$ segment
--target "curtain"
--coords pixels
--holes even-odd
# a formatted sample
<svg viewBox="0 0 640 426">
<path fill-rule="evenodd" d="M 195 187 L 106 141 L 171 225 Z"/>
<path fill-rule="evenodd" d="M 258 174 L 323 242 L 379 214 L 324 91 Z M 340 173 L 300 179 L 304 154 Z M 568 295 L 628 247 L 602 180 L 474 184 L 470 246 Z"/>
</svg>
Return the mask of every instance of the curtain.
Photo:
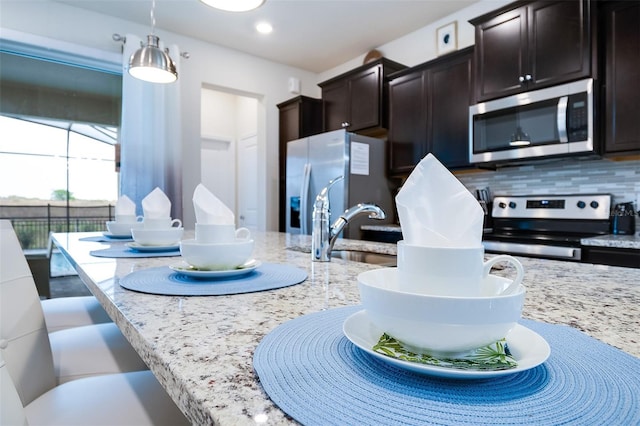
<svg viewBox="0 0 640 426">
<path fill-rule="evenodd" d="M 127 34 L 123 50 L 122 65 L 122 115 L 120 132 L 121 154 L 120 179 L 120 195 L 126 195 L 135 202 L 138 210 L 137 214 L 142 214 L 141 200 L 157 186 L 164 192 L 172 202 L 172 217 L 182 219 L 182 178 L 181 155 L 180 80 L 167 84 L 156 84 L 142 81 L 128 75 L 128 62 L 130 57 L 141 45 L 141 40 L 137 35 Z M 180 78 L 180 54 L 178 46 L 172 44 L 169 48 L 169 55 L 175 61 Z"/>
</svg>

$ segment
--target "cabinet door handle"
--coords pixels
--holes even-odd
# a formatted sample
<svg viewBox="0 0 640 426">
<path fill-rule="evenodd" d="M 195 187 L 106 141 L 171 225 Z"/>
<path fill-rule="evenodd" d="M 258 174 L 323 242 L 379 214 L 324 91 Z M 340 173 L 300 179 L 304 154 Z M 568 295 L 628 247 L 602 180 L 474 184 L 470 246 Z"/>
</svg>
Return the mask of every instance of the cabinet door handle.
<svg viewBox="0 0 640 426">
<path fill-rule="evenodd" d="M 345 128 L 349 126 L 349 123 L 347 122 L 342 122 L 341 124 L 343 128 Z"/>
<path fill-rule="evenodd" d="M 521 83 L 528 82 L 532 81 L 532 76 L 529 74 L 524 75 L 526 76 L 520 76 L 518 77 L 518 81 Z"/>
</svg>

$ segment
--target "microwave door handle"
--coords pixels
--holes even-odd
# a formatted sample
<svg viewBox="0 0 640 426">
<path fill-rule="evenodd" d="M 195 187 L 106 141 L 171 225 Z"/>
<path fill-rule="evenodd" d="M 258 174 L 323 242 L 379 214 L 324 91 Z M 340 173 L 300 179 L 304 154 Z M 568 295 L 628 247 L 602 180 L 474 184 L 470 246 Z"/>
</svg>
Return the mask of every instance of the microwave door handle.
<svg viewBox="0 0 640 426">
<path fill-rule="evenodd" d="M 557 127 L 559 139 L 562 144 L 568 142 L 567 131 L 567 114 L 568 96 L 563 96 L 559 98 L 557 108 Z"/>
</svg>

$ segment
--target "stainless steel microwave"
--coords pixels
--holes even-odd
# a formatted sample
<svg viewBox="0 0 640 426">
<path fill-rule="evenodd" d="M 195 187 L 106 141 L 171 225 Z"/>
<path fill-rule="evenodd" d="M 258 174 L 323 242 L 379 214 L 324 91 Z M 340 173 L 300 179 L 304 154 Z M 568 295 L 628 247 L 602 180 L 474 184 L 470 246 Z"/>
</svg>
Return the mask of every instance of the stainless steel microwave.
<svg viewBox="0 0 640 426">
<path fill-rule="evenodd" d="M 470 162 L 474 164 L 515 162 L 524 159 L 577 154 L 594 154 L 594 112 L 593 79 L 586 79 L 561 85 L 515 95 L 474 105 L 469 108 L 469 132 Z"/>
</svg>

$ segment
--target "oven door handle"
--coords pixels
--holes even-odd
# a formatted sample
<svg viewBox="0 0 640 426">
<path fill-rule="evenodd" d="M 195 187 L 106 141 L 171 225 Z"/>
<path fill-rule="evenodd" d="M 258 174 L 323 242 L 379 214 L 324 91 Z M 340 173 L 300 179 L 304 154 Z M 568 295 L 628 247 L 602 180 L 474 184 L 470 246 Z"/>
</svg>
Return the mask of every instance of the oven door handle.
<svg viewBox="0 0 640 426">
<path fill-rule="evenodd" d="M 486 251 L 490 251 L 502 253 L 532 255 L 551 258 L 581 260 L 581 249 L 573 247 L 565 247 L 531 244 L 508 243 L 493 241 L 484 241 L 483 244 Z"/>
<path fill-rule="evenodd" d="M 557 129 L 560 143 L 564 143 L 568 142 L 567 131 L 567 114 L 568 96 L 563 96 L 559 98 L 557 106 Z"/>
</svg>

